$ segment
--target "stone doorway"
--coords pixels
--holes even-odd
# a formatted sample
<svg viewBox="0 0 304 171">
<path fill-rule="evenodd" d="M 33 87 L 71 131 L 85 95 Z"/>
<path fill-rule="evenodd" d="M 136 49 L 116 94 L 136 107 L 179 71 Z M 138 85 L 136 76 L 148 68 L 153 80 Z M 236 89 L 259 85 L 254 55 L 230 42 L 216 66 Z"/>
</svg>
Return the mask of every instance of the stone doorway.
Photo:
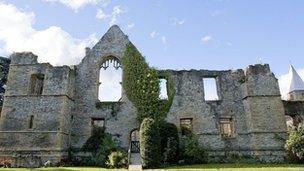
<svg viewBox="0 0 304 171">
<path fill-rule="evenodd" d="M 140 152 L 140 148 L 139 135 L 139 130 L 137 129 L 133 129 L 135 130 L 131 131 L 130 137 L 131 143 L 131 153 L 138 153 Z"/>
</svg>

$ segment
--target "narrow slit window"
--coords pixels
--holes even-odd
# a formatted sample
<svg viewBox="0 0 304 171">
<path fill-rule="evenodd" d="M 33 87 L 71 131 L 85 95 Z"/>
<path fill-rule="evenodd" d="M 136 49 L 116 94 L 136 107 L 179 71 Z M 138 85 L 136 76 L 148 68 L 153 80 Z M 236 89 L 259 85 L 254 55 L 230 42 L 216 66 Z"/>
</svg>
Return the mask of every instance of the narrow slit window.
<svg viewBox="0 0 304 171">
<path fill-rule="evenodd" d="M 119 61 L 115 59 L 110 59 L 102 63 L 100 70 L 99 77 L 98 99 L 102 102 L 116 102 L 121 100 L 122 92 L 122 84 L 121 86 L 122 78 L 122 72 Z"/>
<path fill-rule="evenodd" d="M 167 88 L 167 80 L 165 79 L 159 79 L 159 83 L 160 91 L 159 98 L 162 100 L 167 100 L 168 99 Z"/>
<path fill-rule="evenodd" d="M 33 124 L 34 116 L 32 114 L 30 117 L 29 125 L 29 129 L 32 129 L 33 128 Z"/>
<path fill-rule="evenodd" d="M 204 92 L 204 97 L 206 101 L 210 101 L 219 100 L 219 98 L 217 88 L 216 79 L 214 78 L 203 78 Z"/>
</svg>

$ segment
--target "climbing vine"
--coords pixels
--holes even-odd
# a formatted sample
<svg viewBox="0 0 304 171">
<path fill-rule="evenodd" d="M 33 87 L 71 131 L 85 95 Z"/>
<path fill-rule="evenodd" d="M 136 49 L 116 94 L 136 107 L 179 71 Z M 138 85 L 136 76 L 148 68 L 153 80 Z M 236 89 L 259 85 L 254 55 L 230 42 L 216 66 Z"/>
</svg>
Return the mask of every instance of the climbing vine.
<svg viewBox="0 0 304 171">
<path fill-rule="evenodd" d="M 127 96 L 132 102 L 135 106 L 138 113 L 137 117 L 140 122 L 147 117 L 153 117 L 156 121 L 161 120 L 165 117 L 169 110 L 172 103 L 173 97 L 175 93 L 173 81 L 171 75 L 169 71 L 158 71 L 154 68 L 150 68 L 145 59 L 136 48 L 132 43 L 128 43 L 122 59 L 123 79 L 123 87 L 125 91 Z M 159 78 L 163 78 L 167 80 L 167 88 L 168 100 L 160 100 L 159 97 L 160 90 L 159 83 Z"/>
<path fill-rule="evenodd" d="M 168 99 L 166 100 L 160 100 L 159 103 L 159 109 L 160 115 L 162 118 L 166 117 L 166 116 L 169 111 L 172 104 L 175 93 L 175 91 L 173 79 L 170 72 L 166 70 L 162 70 L 158 71 L 158 77 L 167 80 L 167 86 L 166 84 Z"/>
<path fill-rule="evenodd" d="M 158 112 L 159 100 L 158 98 L 159 94 L 159 88 L 158 75 L 156 70 L 149 67 L 145 59 L 136 48 L 132 43 L 128 43 L 122 59 L 123 79 L 122 77 L 123 83 L 122 85 L 124 89 L 129 100 L 133 103 L 137 110 L 137 119 L 141 122 L 144 118 L 151 117 L 155 119 L 159 117 L 159 110 Z"/>
</svg>

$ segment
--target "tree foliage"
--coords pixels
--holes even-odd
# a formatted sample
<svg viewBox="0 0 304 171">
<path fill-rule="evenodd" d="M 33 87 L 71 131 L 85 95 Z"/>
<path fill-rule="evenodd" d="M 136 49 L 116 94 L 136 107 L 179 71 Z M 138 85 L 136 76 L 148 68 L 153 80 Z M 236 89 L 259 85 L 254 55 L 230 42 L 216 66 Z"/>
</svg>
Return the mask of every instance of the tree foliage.
<svg viewBox="0 0 304 171">
<path fill-rule="evenodd" d="M 157 128 L 157 123 L 151 118 L 145 118 L 142 123 L 140 129 L 140 151 L 142 164 L 144 168 L 155 168 L 159 166 L 160 166 L 160 157 L 161 159 L 160 150 L 160 138 L 159 131 Z"/>
<path fill-rule="evenodd" d="M 286 142 L 285 147 L 287 151 L 291 154 L 293 158 L 299 162 L 304 162 L 304 123 L 301 123 L 297 125 L 299 126 L 292 127 L 289 131 L 289 137 L 287 141 Z"/>
</svg>

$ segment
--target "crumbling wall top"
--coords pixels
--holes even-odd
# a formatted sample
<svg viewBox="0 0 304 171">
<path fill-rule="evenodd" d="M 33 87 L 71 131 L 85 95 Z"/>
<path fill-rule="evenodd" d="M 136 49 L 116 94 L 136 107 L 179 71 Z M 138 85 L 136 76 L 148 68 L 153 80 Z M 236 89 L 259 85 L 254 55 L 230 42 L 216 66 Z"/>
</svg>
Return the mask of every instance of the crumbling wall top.
<svg viewBox="0 0 304 171">
<path fill-rule="evenodd" d="M 31 52 L 16 52 L 18 53 L 14 53 L 10 56 L 11 62 L 11 64 L 35 64 L 39 63 L 37 61 L 38 56 L 34 54 Z"/>
</svg>

